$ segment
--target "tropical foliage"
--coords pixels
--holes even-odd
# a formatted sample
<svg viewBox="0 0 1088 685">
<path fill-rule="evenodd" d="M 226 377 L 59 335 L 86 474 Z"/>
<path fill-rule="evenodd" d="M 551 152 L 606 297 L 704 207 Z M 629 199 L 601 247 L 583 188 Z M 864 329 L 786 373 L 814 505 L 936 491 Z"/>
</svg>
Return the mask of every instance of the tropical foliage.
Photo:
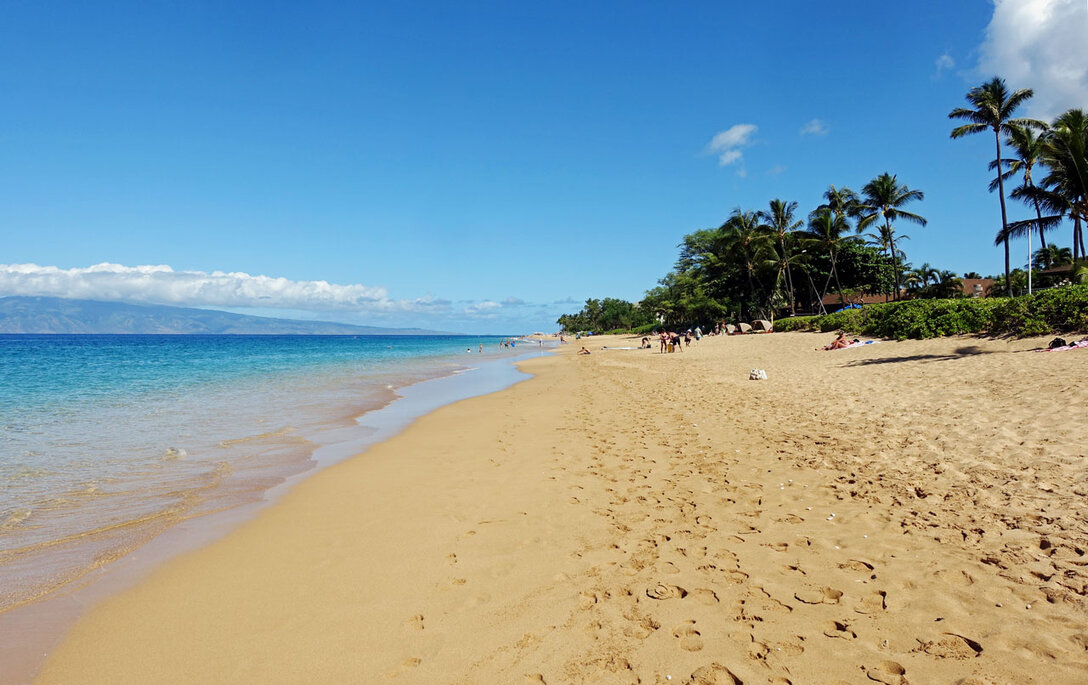
<svg viewBox="0 0 1088 685">
<path fill-rule="evenodd" d="M 776 331 L 801 330 L 824 331 L 845 330 L 851 333 L 895 339 L 920 339 L 959 334 L 984 333 L 1003 335 L 1028 336 L 1088 329 L 1088 286 L 1066 286 L 1012 298 L 921 299 L 874 305 L 859 309 L 846 310 L 828 315 L 782 319 L 776 322 Z"/>
<path fill-rule="evenodd" d="M 621 329 L 626 330 L 633 329 L 652 322 L 650 315 L 647 311 L 628 301 L 613 298 L 587 299 L 581 311 L 576 314 L 560 316 L 557 322 L 565 330 L 575 332 L 580 331 L 603 332 Z"/>
<path fill-rule="evenodd" d="M 557 322 L 568 330 L 608 330 L 663 325 L 670 328 L 709 326 L 723 320 L 773 319 L 808 311 L 821 317 L 788 319 L 819 327 L 868 318 L 886 310 L 885 304 L 828 314 L 826 301 L 839 310 L 876 295 L 886 303 L 908 298 L 897 311 L 909 321 L 905 323 L 886 313 L 880 330 L 915 336 L 939 330 L 969 332 L 994 323 L 978 312 L 989 312 L 994 303 L 918 302 L 963 299 L 964 284 L 957 274 L 925 263 L 916 268 L 909 263 L 903 245 L 910 238 L 900 230 L 907 224 L 925 228 L 927 220 L 917 209 L 926 196 L 888 171 L 872 178 L 857 192 L 846 186 L 829 185 L 821 203 L 804 216 L 795 201 L 775 197 L 763 209 L 737 208 L 719 225 L 683 235 L 675 265 L 637 304 L 614 299 L 588 300 L 580 313 L 563 315 Z M 1013 115 L 1034 93 L 1029 89 L 1011 90 L 997 77 L 967 92 L 968 107 L 953 109 L 948 116 L 962 122 L 950 132 L 953 139 L 992 131 L 995 156 L 988 164 L 994 174 L 989 189 L 998 192 L 1002 223 L 993 240 L 1005 250 L 1005 266 L 987 295 L 996 296 L 1067 283 L 1088 282 L 1088 262 L 1082 228 L 1088 220 L 1088 112 L 1071 108 L 1049 124 Z M 1039 247 L 1023 265 L 1012 265 L 1010 240 L 1038 234 Z M 1046 242 L 1066 220 L 1072 223 L 1072 249 Z M 1010 221 L 1007 196 L 1022 202 L 1034 217 Z M 931 324 L 912 324 L 919 316 L 933 317 Z M 963 278 L 980 278 L 979 273 L 969 272 Z M 1006 194 L 1006 180 L 1014 187 Z M 1031 329 L 1026 323 L 1017 332 Z"/>
</svg>

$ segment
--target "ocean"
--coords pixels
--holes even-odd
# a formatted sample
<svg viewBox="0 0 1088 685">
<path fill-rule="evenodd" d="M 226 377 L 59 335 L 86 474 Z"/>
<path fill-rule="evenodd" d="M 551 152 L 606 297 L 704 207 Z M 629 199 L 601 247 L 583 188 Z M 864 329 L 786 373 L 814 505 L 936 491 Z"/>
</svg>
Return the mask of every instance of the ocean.
<svg viewBox="0 0 1088 685">
<path fill-rule="evenodd" d="M 498 337 L 404 336 L 0 335 L 0 613 L 81 586 L 110 564 L 181 523 L 265 500 L 272 489 L 317 465 L 356 453 L 367 442 L 441 403 L 504 387 L 518 380 L 510 359 L 540 350 L 535 343 L 507 349 Z M 394 402 L 402 393 L 414 396 Z"/>
</svg>

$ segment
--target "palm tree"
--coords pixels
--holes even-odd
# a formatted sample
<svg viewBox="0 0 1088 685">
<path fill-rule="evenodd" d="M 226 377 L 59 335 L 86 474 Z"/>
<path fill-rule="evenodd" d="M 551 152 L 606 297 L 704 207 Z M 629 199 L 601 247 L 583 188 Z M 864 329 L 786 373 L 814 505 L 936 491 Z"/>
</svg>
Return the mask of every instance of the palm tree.
<svg viewBox="0 0 1088 685">
<path fill-rule="evenodd" d="M 777 243 L 780 251 L 778 255 L 780 261 L 778 275 L 779 280 L 784 273 L 788 293 L 791 315 L 796 315 L 794 289 L 790 269 L 790 253 L 787 243 L 792 232 L 803 225 L 803 221 L 795 219 L 795 214 L 798 202 L 787 202 L 777 198 L 770 201 L 768 211 L 760 211 L 759 216 L 765 223 L 765 229 L 769 231 Z"/>
<path fill-rule="evenodd" d="M 867 183 L 862 190 L 864 197 L 856 210 L 859 216 L 858 225 L 859 233 L 882 218 L 881 238 L 886 242 L 893 261 L 896 287 L 896 300 L 899 296 L 900 282 L 899 261 L 895 243 L 893 221 L 902 220 L 925 226 L 928 221 L 919 215 L 900 209 L 908 202 L 924 199 L 924 194 L 921 190 L 910 189 L 904 184 L 899 183 L 895 175 L 884 173 Z"/>
<path fill-rule="evenodd" d="M 992 130 L 995 136 L 997 169 L 1001 169 L 1001 134 L 1010 134 L 1014 126 L 1041 128 L 1042 123 L 1031 119 L 1013 119 L 1012 114 L 1022 104 L 1033 96 L 1032 89 L 1019 89 L 1010 94 L 1003 80 L 995 76 L 991 81 L 971 89 L 966 96 L 973 108 L 958 108 L 949 113 L 949 118 L 966 120 L 970 122 L 953 129 L 950 135 L 953 140 L 971 134 Z M 1007 210 L 1005 201 L 1004 180 L 999 171 L 998 184 L 1002 221 L 1001 234 L 1005 250 L 1005 278 L 1007 294 L 1011 295 L 1010 259 Z"/>
<path fill-rule="evenodd" d="M 814 250 L 821 251 L 830 257 L 830 272 L 820 297 L 821 301 L 826 294 L 830 279 L 834 279 L 840 298 L 840 304 L 845 305 L 845 300 L 837 268 L 838 256 L 844 244 L 853 238 L 847 234 L 851 228 L 844 215 L 839 214 L 829 208 L 815 210 L 810 216 L 808 228 L 804 235 L 807 243 Z"/>
<path fill-rule="evenodd" d="M 881 250 L 888 259 L 894 264 L 896 259 L 892 255 L 898 255 L 899 260 L 905 260 L 905 253 L 896 247 L 896 242 L 911 238 L 907 234 L 901 234 L 895 235 L 894 228 L 877 225 L 875 230 L 864 234 L 868 238 L 867 243 Z M 886 299 L 892 295 L 890 288 L 884 293 Z M 909 269 L 900 262 L 900 268 L 905 272 Z M 904 279 L 903 286 L 907 285 Z"/>
<path fill-rule="evenodd" d="M 859 199 L 857 193 L 848 187 L 837 188 L 833 185 L 829 185 L 828 189 L 824 192 L 823 196 L 826 202 L 818 206 L 815 211 L 829 210 L 836 215 L 844 218 L 857 216 L 857 208 L 859 204 Z"/>
<path fill-rule="evenodd" d="M 1072 252 L 1070 248 L 1066 247 L 1060 247 L 1052 243 L 1039 248 L 1033 255 L 1033 265 L 1035 269 L 1041 270 L 1045 270 L 1060 266 L 1065 266 L 1073 264 Z"/>
<path fill-rule="evenodd" d="M 916 269 L 915 272 L 920 278 L 923 286 L 940 283 L 941 272 L 935 268 L 928 262 L 924 262 L 921 266 Z"/>
<path fill-rule="evenodd" d="M 1070 109 L 1055 119 L 1053 128 L 1046 140 L 1043 156 L 1050 173 L 1039 182 L 1047 189 L 1061 196 L 1068 205 L 1068 212 L 1074 220 L 1073 260 L 1087 257 L 1082 229 L 1082 222 L 1088 221 L 1088 111 L 1077 109 Z"/>
<path fill-rule="evenodd" d="M 759 221 L 759 214 L 754 211 L 743 211 L 737 207 L 722 227 L 726 246 L 729 252 L 737 261 L 746 273 L 749 293 L 749 303 L 753 304 L 758 301 L 756 271 L 771 243 L 770 237 Z"/>
<path fill-rule="evenodd" d="M 1002 159 L 1005 168 L 1002 174 L 990 182 L 990 193 L 999 188 L 999 182 L 1008 179 L 1019 172 L 1023 174 L 1023 183 L 1011 191 L 1010 195 L 1015 199 L 1028 200 L 1029 189 L 1034 187 L 1032 171 L 1036 163 L 1040 161 L 1043 151 L 1044 135 L 1036 134 L 1032 128 L 1013 125 L 1010 130 L 1005 144 L 1012 148 L 1017 155 L 1015 159 Z M 1043 223 L 1039 202 L 1033 201 L 1038 223 L 1028 229 L 1035 228 L 1039 233 L 1041 245 L 1046 245 L 1045 234 L 1046 227 Z M 989 165 L 992 170 L 997 168 L 998 164 L 996 159 Z M 1045 131 L 1047 127 L 1044 123 L 1041 130 Z"/>
<path fill-rule="evenodd" d="M 1081 223 L 1088 221 L 1088 114 L 1083 110 L 1071 109 L 1056 118 L 1043 140 L 1042 161 L 1048 171 L 1036 187 L 1024 188 L 1023 194 L 1054 215 L 1040 218 L 1039 222 L 1057 222 L 1062 215 L 1069 215 L 1074 221 L 1072 255 L 1075 262 L 1086 257 Z"/>
</svg>

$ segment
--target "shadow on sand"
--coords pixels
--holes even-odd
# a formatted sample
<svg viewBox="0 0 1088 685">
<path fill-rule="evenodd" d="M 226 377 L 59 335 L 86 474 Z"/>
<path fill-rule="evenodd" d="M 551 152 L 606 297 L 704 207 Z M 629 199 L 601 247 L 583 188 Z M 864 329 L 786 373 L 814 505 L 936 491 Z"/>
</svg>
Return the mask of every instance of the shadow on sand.
<svg viewBox="0 0 1088 685">
<path fill-rule="evenodd" d="M 949 354 L 924 354 L 856 360 L 842 365 L 846 367 L 864 366 L 908 362 L 934 362 L 949 361 L 969 356 L 998 353 L 994 350 L 985 350 L 977 346 L 966 346 L 958 348 Z"/>
</svg>

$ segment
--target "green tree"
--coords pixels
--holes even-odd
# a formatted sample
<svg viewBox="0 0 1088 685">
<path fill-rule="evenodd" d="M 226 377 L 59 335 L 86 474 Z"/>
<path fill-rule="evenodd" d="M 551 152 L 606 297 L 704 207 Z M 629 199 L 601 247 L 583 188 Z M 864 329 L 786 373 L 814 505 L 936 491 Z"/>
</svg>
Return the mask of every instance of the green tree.
<svg viewBox="0 0 1088 685">
<path fill-rule="evenodd" d="M 1073 261 L 1071 248 L 1067 247 L 1059 247 L 1055 244 L 1051 243 L 1040 248 L 1034 253 L 1032 262 L 1035 269 L 1040 270 L 1047 270 L 1055 267 L 1071 265 Z"/>
<path fill-rule="evenodd" d="M 1033 128 L 1013 125 L 1010 129 L 1005 144 L 1015 152 L 1017 158 L 1001 160 L 1006 169 L 990 183 L 990 192 L 997 190 L 1001 182 L 1010 178 L 1018 173 L 1022 173 L 1023 180 L 1021 184 L 1013 189 L 1010 194 L 1015 199 L 1030 201 L 1034 207 L 1037 220 L 1035 224 L 1020 228 L 1021 221 L 1009 225 L 1010 237 L 1019 237 L 1033 229 L 1039 233 L 1040 245 L 1045 245 L 1045 231 L 1047 227 L 1043 220 L 1041 208 L 1037 199 L 1031 198 L 1031 191 L 1034 187 L 1033 176 L 1033 168 L 1041 160 L 1044 144 L 1044 135 L 1037 134 Z M 990 169 L 996 169 L 999 163 L 995 159 L 990 165 Z M 1047 130 L 1044 123 L 1042 130 Z"/>
<path fill-rule="evenodd" d="M 882 219 L 881 239 L 887 243 L 895 272 L 895 298 L 899 298 L 900 280 L 899 258 L 897 253 L 895 232 L 892 222 L 901 220 L 925 226 L 927 222 L 925 218 L 902 209 L 903 205 L 916 200 L 920 201 L 924 199 L 924 194 L 921 190 L 911 189 L 904 184 L 899 183 L 895 175 L 884 173 L 872 180 L 864 186 L 862 192 L 864 196 L 856 210 L 859 216 L 858 223 L 858 233 Z"/>
<path fill-rule="evenodd" d="M 1020 89 L 1010 93 L 1002 79 L 995 76 L 992 80 L 971 89 L 966 96 L 972 108 L 956 108 L 949 113 L 949 118 L 965 120 L 969 122 L 953 129 L 950 135 L 954 140 L 968 135 L 992 130 L 995 136 L 996 166 L 999 170 L 1003 166 L 1001 154 L 1001 136 L 1009 134 L 1015 126 L 1041 128 L 1041 122 L 1029 119 L 1013 119 L 1012 115 L 1017 108 L 1033 96 L 1032 89 Z M 1002 220 L 1000 237 L 1005 249 L 1005 281 L 1007 293 L 1011 295 L 1010 258 L 1007 211 L 1005 199 L 1004 180 L 1000 172 L 997 176 Z"/>
<path fill-rule="evenodd" d="M 1057 216 L 1068 215 L 1074 220 L 1072 254 L 1074 261 L 1086 257 L 1082 228 L 1082 223 L 1088 221 L 1088 113 L 1079 109 L 1071 109 L 1056 118 L 1044 138 L 1042 160 L 1048 171 L 1035 188 L 1026 189 L 1025 193 L 1032 201 L 1037 200 L 1042 207 Z M 1041 220 L 1052 219 L 1056 217 L 1045 217 Z"/>
<path fill-rule="evenodd" d="M 852 240 L 848 234 L 850 227 L 845 215 L 836 212 L 829 208 L 815 210 L 810 216 L 807 230 L 804 234 L 806 247 L 827 255 L 830 263 L 829 273 L 820 296 L 821 301 L 826 294 L 831 280 L 834 280 L 840 299 L 840 304 L 845 305 L 845 298 L 837 267 L 838 257 L 845 244 Z"/>
<path fill-rule="evenodd" d="M 740 266 L 745 276 L 747 285 L 747 298 L 742 307 L 742 315 L 751 313 L 754 307 L 758 307 L 761 299 L 759 281 L 757 274 L 758 267 L 765 262 L 771 243 L 771 236 L 759 221 L 759 214 L 754 211 L 744 211 L 738 208 L 731 215 L 722 227 L 729 252 Z"/>
<path fill-rule="evenodd" d="M 794 287 L 790 270 L 790 256 L 793 232 L 803 225 L 803 221 L 795 218 L 798 202 L 787 202 L 777 198 L 770 201 L 768 210 L 759 213 L 766 229 L 772 236 L 777 245 L 779 251 L 774 266 L 777 272 L 776 282 L 784 279 L 788 294 L 788 298 L 791 315 L 796 315 Z"/>
</svg>

